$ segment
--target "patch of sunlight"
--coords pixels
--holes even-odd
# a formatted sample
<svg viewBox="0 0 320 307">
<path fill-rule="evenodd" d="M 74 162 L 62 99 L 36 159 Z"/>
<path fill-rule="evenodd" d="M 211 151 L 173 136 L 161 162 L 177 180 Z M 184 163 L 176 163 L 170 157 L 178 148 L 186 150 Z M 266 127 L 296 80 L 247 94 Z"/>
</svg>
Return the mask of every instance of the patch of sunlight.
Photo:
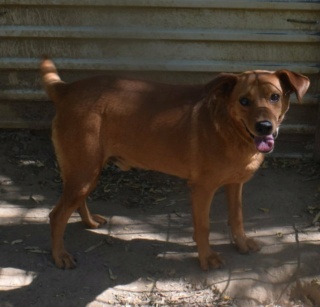
<svg viewBox="0 0 320 307">
<path fill-rule="evenodd" d="M 23 217 L 25 213 L 27 210 L 26 208 L 16 207 L 17 206 L 1 203 L 0 212 L 0 216 L 3 218 L 14 218 Z"/>
<path fill-rule="evenodd" d="M 179 252 L 165 251 L 161 253 L 159 253 L 155 256 L 159 259 L 164 259 L 174 261 L 183 261 L 192 258 L 192 259 L 197 258 L 198 254 L 195 252 Z"/>
<path fill-rule="evenodd" d="M 41 207 L 39 208 L 32 208 L 18 207 L 14 205 L 2 203 L 0 209 L 0 217 L 8 219 L 9 218 L 17 218 L 21 219 L 25 221 L 32 221 L 37 220 L 42 221 L 43 219 L 47 219 L 51 209 Z"/>
<path fill-rule="evenodd" d="M 48 219 L 51 209 L 47 208 L 31 208 L 33 209 L 28 209 L 24 216 L 24 220 L 28 220 L 32 221 L 36 219 L 40 221 L 44 219 L 44 220 Z"/>
<path fill-rule="evenodd" d="M 154 226 L 139 219 L 132 219 L 128 217 L 120 216 L 112 216 L 112 218 L 108 218 L 107 224 L 97 229 L 88 229 L 88 231 L 100 234 L 111 235 L 115 237 L 118 237 L 122 239 L 133 239 L 137 238 L 138 239 L 151 238 L 163 239 L 163 233 L 159 232 L 159 230 L 155 229 Z M 165 233 L 165 229 L 163 232 Z"/>
<path fill-rule="evenodd" d="M 131 240 L 135 239 L 146 240 L 154 240 L 168 242 L 175 242 L 182 243 L 189 242 L 192 235 L 192 229 L 184 227 L 171 226 L 166 215 L 162 216 L 156 216 L 155 220 L 153 223 L 143 220 L 143 216 L 132 218 L 127 217 L 123 216 L 113 216 L 107 219 L 107 223 L 100 228 L 96 229 L 88 229 L 88 231 L 99 234 L 109 235 L 113 237 L 118 238 L 122 240 Z"/>
<path fill-rule="evenodd" d="M 104 305 L 113 306 L 138 306 L 136 305 L 145 306 L 150 306 L 150 302 L 149 299 L 150 295 L 154 290 L 155 285 L 157 280 L 151 277 L 144 278 L 140 278 L 128 284 L 118 285 L 114 287 L 110 287 L 95 298 L 95 300 L 88 304 L 87 307 L 104 306 Z"/>
<path fill-rule="evenodd" d="M 0 291 L 9 291 L 30 285 L 37 276 L 36 272 L 26 271 L 19 269 L 9 267 L 7 268 L 0 268 Z"/>
<path fill-rule="evenodd" d="M 297 231 L 291 226 L 285 226 L 281 227 L 270 227 L 265 229 L 259 230 L 257 237 L 258 241 L 262 242 L 261 246 L 262 246 L 260 253 L 266 254 L 270 254 L 283 252 L 292 246 L 298 243 L 303 244 L 301 243 L 311 244 L 314 242 L 320 242 L 320 233 L 317 228 L 311 229 L 307 229 L 299 228 L 299 226 Z"/>
</svg>

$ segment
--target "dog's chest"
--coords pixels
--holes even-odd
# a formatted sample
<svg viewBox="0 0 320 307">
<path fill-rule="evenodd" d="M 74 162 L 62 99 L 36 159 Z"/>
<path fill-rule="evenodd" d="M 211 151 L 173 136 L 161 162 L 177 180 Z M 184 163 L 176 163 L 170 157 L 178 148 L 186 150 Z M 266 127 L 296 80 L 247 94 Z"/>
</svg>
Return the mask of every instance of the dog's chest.
<svg viewBox="0 0 320 307">
<path fill-rule="evenodd" d="M 239 182 L 244 182 L 250 179 L 253 174 L 257 171 L 264 159 L 263 155 L 259 153 L 259 154 L 254 155 L 248 162 L 240 163 L 235 163 L 236 161 L 233 162 L 233 171 L 231 171 L 231 179 L 235 179 Z"/>
<path fill-rule="evenodd" d="M 256 154 L 250 159 L 242 159 L 239 156 L 238 159 L 233 159 L 231 160 L 227 159 L 217 165 L 213 171 L 211 176 L 218 179 L 220 181 L 220 185 L 223 185 L 231 183 L 236 183 L 245 182 L 249 180 L 252 176 L 258 169 L 263 161 L 264 157 L 260 154 Z"/>
</svg>

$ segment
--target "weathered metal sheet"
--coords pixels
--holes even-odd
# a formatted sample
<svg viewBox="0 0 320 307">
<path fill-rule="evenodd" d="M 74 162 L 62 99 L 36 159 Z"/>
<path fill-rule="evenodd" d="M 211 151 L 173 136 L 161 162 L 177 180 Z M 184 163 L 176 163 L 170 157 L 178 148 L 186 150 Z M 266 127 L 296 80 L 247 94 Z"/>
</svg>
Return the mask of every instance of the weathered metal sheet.
<svg viewBox="0 0 320 307">
<path fill-rule="evenodd" d="M 108 6 L 127 7 L 153 7 L 160 8 L 158 7 L 185 8 L 221 8 L 228 9 L 232 8 L 237 9 L 256 9 L 301 10 L 309 10 L 318 9 L 317 1 L 313 0 L 309 1 L 294 0 L 280 1 L 272 1 L 243 0 L 239 1 L 225 0 L 163 0 L 88 0 L 52 0 L 49 2 L 45 0 L 0 0 L 0 4 L 13 5 L 24 5 L 37 6 L 41 5 L 50 6 L 70 6 L 77 7 L 81 6 L 100 7 Z M 290 3 L 290 9 L 288 6 Z"/>
<path fill-rule="evenodd" d="M 313 83 L 301 106 L 293 99 L 292 109 L 282 129 L 280 150 L 274 154 L 295 156 L 311 155 L 317 121 L 317 113 L 320 94 L 319 80 L 320 62 L 320 1 L 272 1 L 244 0 L 240 1 L 220 0 L 76 0 L 0 0 L 0 128 L 48 128 L 54 111 L 41 89 L 38 67 L 40 56 L 45 53 L 54 59 L 64 79 L 69 81 L 105 72 L 117 72 L 167 82 L 189 83 L 194 82 L 206 82 L 220 72 L 237 72 L 253 69 L 263 69 L 274 70 L 285 68 L 308 75 Z"/>
</svg>

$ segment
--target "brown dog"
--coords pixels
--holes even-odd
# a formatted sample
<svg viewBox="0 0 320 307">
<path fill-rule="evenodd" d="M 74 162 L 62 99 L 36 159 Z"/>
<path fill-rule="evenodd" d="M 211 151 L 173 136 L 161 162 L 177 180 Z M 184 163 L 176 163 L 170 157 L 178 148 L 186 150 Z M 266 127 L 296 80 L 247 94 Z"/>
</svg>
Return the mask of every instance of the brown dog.
<svg viewBox="0 0 320 307">
<path fill-rule="evenodd" d="M 56 115 L 53 121 L 52 136 L 63 180 L 63 193 L 58 203 L 50 215 L 53 259 L 59 268 L 72 268 L 76 265 L 73 257 L 65 250 L 63 236 L 69 217 L 77 209 L 84 223 L 93 229 L 106 222 L 102 216 L 90 214 L 86 202 L 86 197 L 95 187 L 101 170 L 108 161 L 114 161 L 121 169 L 126 170 L 132 167 L 159 171 L 187 179 L 191 190 L 194 231 L 194 239 L 197 245 L 201 268 L 205 270 L 210 267 L 218 268 L 223 260 L 209 247 L 209 212 L 212 199 L 216 190 L 225 185 L 228 202 L 228 216 L 234 242 L 240 252 L 257 251 L 260 247 L 254 240 L 246 237 L 243 225 L 242 208 L 242 186 L 250 178 L 263 161 L 264 153 L 272 152 L 279 127 L 289 106 L 290 93 L 295 93 L 300 102 L 309 87 L 309 79 L 302 75 L 285 70 L 273 72 L 265 71 L 252 71 L 239 74 L 222 73 L 206 85 L 170 85 L 109 77 L 97 77 L 66 84 L 59 77 L 53 62 L 45 58 L 41 64 L 41 72 L 45 88 L 56 107 Z"/>
</svg>

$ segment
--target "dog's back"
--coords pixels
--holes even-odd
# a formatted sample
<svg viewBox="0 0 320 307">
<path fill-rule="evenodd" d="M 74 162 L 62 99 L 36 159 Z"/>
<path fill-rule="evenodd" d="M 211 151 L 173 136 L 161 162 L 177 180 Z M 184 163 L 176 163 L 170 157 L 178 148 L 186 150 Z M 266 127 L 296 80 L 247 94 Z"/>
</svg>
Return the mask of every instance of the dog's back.
<svg viewBox="0 0 320 307">
<path fill-rule="evenodd" d="M 197 143 L 195 136 L 196 121 L 199 121 L 199 109 L 201 100 L 205 94 L 205 87 L 201 85 L 173 85 L 107 76 L 100 76 L 67 83 L 61 81 L 54 63 L 48 59 L 44 59 L 41 63 L 40 68 L 45 90 L 56 106 L 56 115 L 53 122 L 53 139 L 58 157 L 65 155 L 61 152 L 71 143 L 84 144 L 85 141 L 93 140 L 99 136 L 100 149 L 104 164 L 110 160 L 115 161 L 123 168 L 136 167 L 161 171 L 182 177 L 189 177 L 189 170 L 184 166 L 192 164 L 192 143 Z M 77 156 L 75 151 L 71 156 Z M 208 113 L 203 112 L 206 118 Z"/>
<path fill-rule="evenodd" d="M 48 95 L 53 102 L 58 103 L 70 92 L 76 99 L 75 104 L 83 100 L 97 102 L 97 98 L 100 100 L 108 96 L 112 99 L 104 99 L 104 104 L 106 104 L 114 99 L 124 102 L 131 103 L 136 100 L 146 102 L 145 108 L 149 105 L 155 110 L 158 107 L 168 107 L 172 108 L 174 104 L 180 105 L 194 103 L 200 100 L 205 94 L 205 87 L 202 85 L 173 85 L 134 79 L 116 77 L 112 76 L 98 76 L 77 81 L 70 83 L 66 83 L 61 80 L 56 67 L 52 60 L 48 58 L 44 58 L 40 65 L 40 70 L 44 87 Z"/>
</svg>

